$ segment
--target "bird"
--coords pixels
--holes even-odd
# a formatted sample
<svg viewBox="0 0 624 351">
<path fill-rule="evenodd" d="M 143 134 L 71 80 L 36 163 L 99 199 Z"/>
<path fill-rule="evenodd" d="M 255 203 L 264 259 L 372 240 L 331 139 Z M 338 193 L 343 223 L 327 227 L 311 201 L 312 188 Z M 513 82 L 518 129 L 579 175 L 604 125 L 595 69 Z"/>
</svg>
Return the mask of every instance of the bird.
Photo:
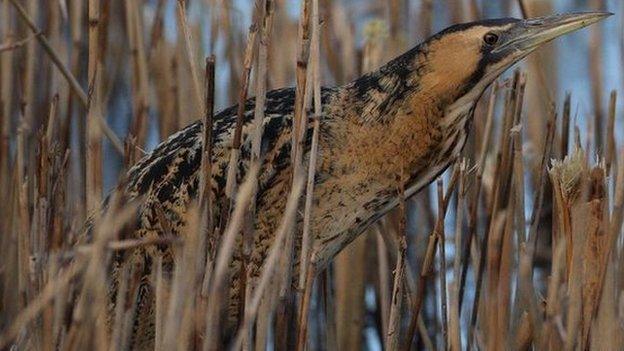
<svg viewBox="0 0 624 351">
<path fill-rule="evenodd" d="M 318 151 L 311 217 L 311 230 L 314 258 L 311 263 L 320 272 L 333 257 L 375 222 L 399 204 L 398 188 L 403 189 L 405 198 L 414 195 L 433 181 L 459 157 L 467 139 L 477 102 L 486 90 L 503 72 L 547 42 L 597 22 L 612 14 L 603 12 L 584 12 L 525 19 L 506 18 L 485 20 L 454 25 L 436 34 L 380 67 L 344 85 L 322 88 L 319 122 Z M 136 228 L 129 235 L 136 238 L 150 238 L 168 235 L 181 235 L 188 222 L 189 208 L 199 195 L 204 124 L 198 120 L 169 137 L 128 170 L 124 194 L 129 199 L 140 199 Z M 283 88 L 266 92 L 254 227 L 254 235 L 250 263 L 251 285 L 257 279 L 282 217 L 292 182 L 291 144 L 293 129 L 295 88 Z M 234 105 L 215 114 L 212 128 L 213 144 L 211 190 L 217 217 L 230 200 L 225 193 L 229 162 L 236 125 L 238 106 Z M 154 335 L 154 284 L 147 278 L 142 280 L 145 285 L 137 296 L 137 310 L 134 323 L 133 345 L 149 345 Z M 240 183 L 250 170 L 253 135 L 258 125 L 254 124 L 255 97 L 245 100 L 240 159 L 236 165 Z M 239 322 L 239 281 L 241 274 L 241 252 L 235 252 L 230 268 L 229 302 L 226 307 L 229 324 Z M 172 264 L 175 253 L 166 244 L 137 248 L 141 252 L 125 253 L 117 258 L 119 267 L 131 257 L 140 257 L 151 264 L 159 257 Z M 304 137 L 303 160 L 309 161 L 314 123 L 309 123 Z M 295 265 L 299 263 L 300 253 L 295 252 Z M 301 227 L 302 219 L 300 214 L 296 224 Z M 224 220 L 215 217 L 214 224 Z"/>
</svg>

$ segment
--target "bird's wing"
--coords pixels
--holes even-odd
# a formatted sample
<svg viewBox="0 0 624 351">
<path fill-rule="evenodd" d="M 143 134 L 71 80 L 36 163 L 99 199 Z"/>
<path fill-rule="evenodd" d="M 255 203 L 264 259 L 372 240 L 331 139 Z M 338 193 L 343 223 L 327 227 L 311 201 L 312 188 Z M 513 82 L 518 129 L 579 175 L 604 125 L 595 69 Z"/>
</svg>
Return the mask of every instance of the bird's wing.
<svg viewBox="0 0 624 351">
<path fill-rule="evenodd" d="M 127 196 L 134 197 L 149 195 L 161 204 L 186 203 L 197 195 L 199 180 L 198 172 L 201 162 L 202 137 L 203 125 L 201 121 L 197 121 L 169 137 L 128 171 L 127 184 Z M 261 157 L 263 162 L 262 172 L 259 178 L 259 197 L 265 188 L 271 186 L 276 174 L 290 167 L 290 142 L 294 108 L 295 91 L 292 87 L 268 92 L 266 96 Z M 223 110 L 215 115 L 213 129 L 213 191 L 218 201 L 224 195 L 231 148 L 237 115 L 237 105 Z M 240 159 L 238 163 L 237 182 L 240 183 L 247 173 L 250 163 L 251 146 L 255 128 L 253 121 L 254 116 L 255 98 L 246 100 Z M 334 90 L 323 88 L 323 97 L 324 103 Z M 309 136 L 304 145 L 306 153 L 310 146 Z"/>
</svg>

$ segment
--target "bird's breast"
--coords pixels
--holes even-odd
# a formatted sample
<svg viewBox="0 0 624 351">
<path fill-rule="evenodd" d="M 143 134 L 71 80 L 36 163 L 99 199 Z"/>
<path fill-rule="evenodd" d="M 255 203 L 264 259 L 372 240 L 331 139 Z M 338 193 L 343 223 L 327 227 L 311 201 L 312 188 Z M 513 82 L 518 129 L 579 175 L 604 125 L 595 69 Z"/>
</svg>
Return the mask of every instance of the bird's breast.
<svg viewBox="0 0 624 351">
<path fill-rule="evenodd" d="M 314 192 L 317 200 L 316 217 L 316 227 L 319 232 L 319 241 L 341 246 L 344 240 L 352 240 L 348 237 L 340 238 L 341 233 L 357 233 L 365 228 L 375 219 L 380 217 L 398 204 L 399 189 L 403 188 L 409 197 L 435 179 L 459 154 L 465 142 L 467 133 L 465 121 L 468 121 L 472 108 L 452 109 L 453 114 L 449 115 L 447 110 L 415 108 L 407 106 L 402 108 L 390 123 L 362 124 L 349 120 L 332 129 L 339 135 L 333 144 L 325 145 L 321 171 L 327 175 Z M 452 125 L 444 123 L 454 119 Z"/>
</svg>

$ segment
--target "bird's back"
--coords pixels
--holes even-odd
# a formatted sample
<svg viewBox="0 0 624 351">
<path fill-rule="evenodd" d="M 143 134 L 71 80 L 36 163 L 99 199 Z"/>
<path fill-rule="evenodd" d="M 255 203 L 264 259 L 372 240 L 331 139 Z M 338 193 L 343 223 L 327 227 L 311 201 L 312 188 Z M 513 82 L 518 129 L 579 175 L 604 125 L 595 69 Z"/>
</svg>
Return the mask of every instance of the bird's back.
<svg viewBox="0 0 624 351">
<path fill-rule="evenodd" d="M 127 185 L 125 194 L 129 199 L 140 198 L 138 222 L 132 232 L 125 234 L 133 238 L 148 238 L 183 235 L 189 208 L 198 195 L 203 137 L 203 125 L 201 121 L 197 121 L 171 136 L 133 166 L 127 173 Z M 291 169 L 291 133 L 293 122 L 295 91 L 293 87 L 267 92 L 265 103 L 261 152 L 262 167 L 258 178 L 256 232 L 255 246 L 267 249 L 283 212 L 286 198 L 290 189 Z M 212 193 L 214 201 L 213 223 L 217 224 L 226 222 L 221 218 L 223 208 L 231 201 L 225 196 L 229 162 L 237 116 L 237 104 L 214 115 L 212 170 Z M 172 248 L 165 245 L 143 247 L 116 258 L 114 264 L 112 289 L 116 291 L 121 270 L 124 264 L 139 265 L 148 275 L 157 257 L 161 257 L 165 269 L 171 271 L 174 260 Z M 237 184 L 241 183 L 249 171 L 253 137 L 255 129 L 254 118 L 255 98 L 250 98 L 245 105 L 244 122 L 242 132 L 240 157 L 237 166 Z M 139 348 L 145 345 L 151 346 L 154 331 L 153 308 L 146 308 L 143 312 L 137 310 L 133 344 Z M 232 324 L 236 321 L 238 309 L 240 268 L 241 254 L 236 250 L 231 267 L 231 294 L 228 314 Z M 145 280 L 136 306 L 153 306 L 153 290 L 149 281 Z M 257 277 L 261 265 L 266 255 L 265 249 L 252 252 L 251 263 L 252 275 Z M 326 105 L 337 89 L 323 88 L 322 101 Z M 305 153 L 309 152 L 312 134 L 310 129 L 303 144 Z M 115 298 L 116 294 L 113 290 L 110 295 Z"/>
</svg>

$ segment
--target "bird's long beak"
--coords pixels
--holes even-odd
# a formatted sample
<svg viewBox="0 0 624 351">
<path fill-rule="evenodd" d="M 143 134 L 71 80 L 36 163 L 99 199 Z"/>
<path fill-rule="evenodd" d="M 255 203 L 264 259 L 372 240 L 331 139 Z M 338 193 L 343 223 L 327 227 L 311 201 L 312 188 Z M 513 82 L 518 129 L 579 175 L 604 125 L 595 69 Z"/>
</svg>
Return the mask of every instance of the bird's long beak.
<svg viewBox="0 0 624 351">
<path fill-rule="evenodd" d="M 563 35 L 588 26 L 614 14 L 607 12 L 586 12 L 584 13 L 574 13 L 542 17 L 529 19 L 519 22 L 516 28 L 512 28 L 508 41 L 496 49 L 495 51 L 510 53 L 510 51 L 523 56 L 531 52 L 541 45 Z"/>
</svg>

